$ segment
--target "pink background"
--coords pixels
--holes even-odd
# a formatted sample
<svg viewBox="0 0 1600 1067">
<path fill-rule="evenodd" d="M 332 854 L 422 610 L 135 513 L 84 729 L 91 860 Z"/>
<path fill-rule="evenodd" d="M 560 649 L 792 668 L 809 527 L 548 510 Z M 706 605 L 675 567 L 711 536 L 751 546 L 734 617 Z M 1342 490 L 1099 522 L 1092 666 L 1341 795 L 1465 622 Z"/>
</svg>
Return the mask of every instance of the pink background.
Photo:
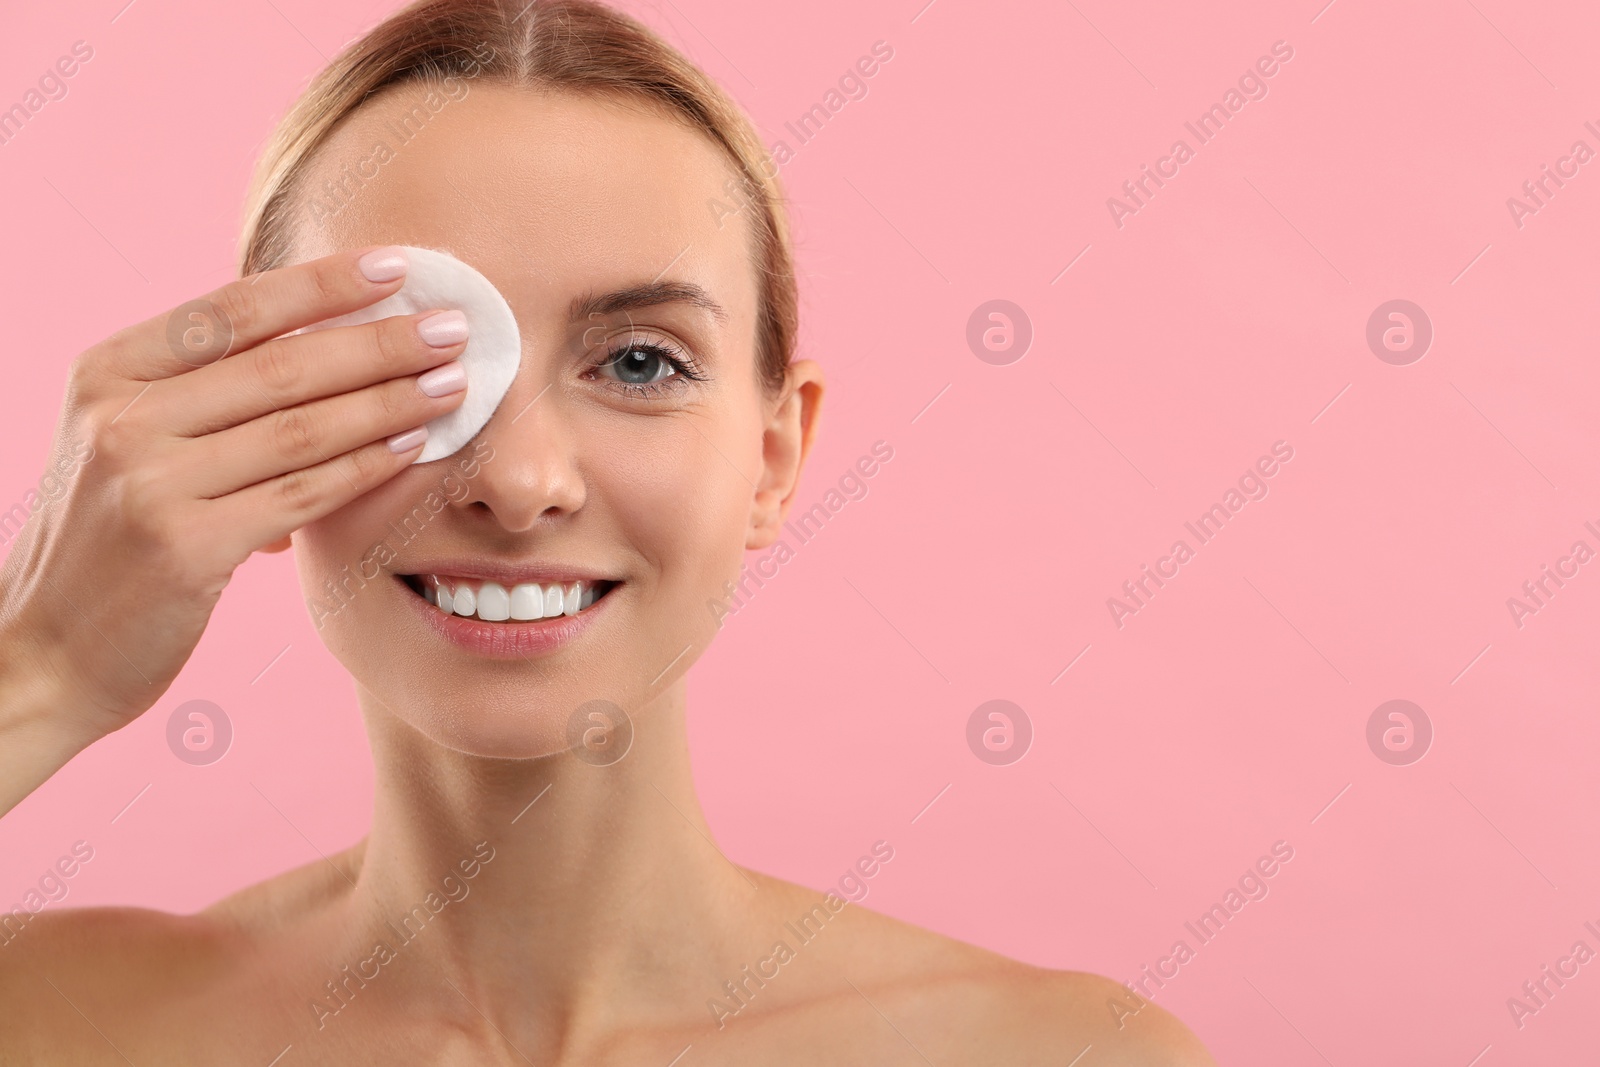
<svg viewBox="0 0 1600 1067">
<path fill-rule="evenodd" d="M 1519 630 L 1505 602 L 1600 520 L 1594 318 L 1600 161 L 1590 163 L 1519 229 L 1505 202 L 1600 121 L 1593 6 L 1484 0 L 1131 5 L 834 0 L 796 5 L 669 0 L 633 8 L 724 82 L 774 140 L 880 38 L 895 55 L 783 171 L 796 211 L 804 301 L 803 349 L 830 372 L 824 431 L 800 497 L 808 507 L 880 438 L 895 458 L 734 618 L 691 678 L 693 749 L 709 818 L 732 859 L 819 888 L 883 838 L 897 854 L 871 884 L 868 906 L 1032 962 L 1129 978 L 1158 957 L 1277 840 L 1295 857 L 1158 995 L 1228 1064 L 1550 1064 L 1593 1054 L 1600 963 L 1591 963 L 1519 1030 L 1505 1001 L 1600 922 L 1596 695 L 1600 562 L 1591 563 Z M 394 6 L 386 0 L 136 0 L 12 5 L 0 43 L 0 102 L 9 105 L 80 38 L 96 55 L 0 154 L 9 395 L 0 436 L 0 507 L 37 484 L 70 359 L 104 336 L 227 280 L 248 170 L 273 121 L 331 53 Z M 123 903 L 184 911 L 360 837 L 368 819 L 370 767 L 349 681 L 316 639 L 288 557 L 256 557 L 238 573 L 190 666 L 150 715 L 86 752 L 0 824 L 0 902 L 9 907 L 78 838 L 95 847 L 66 905 Z M 1121 630 L 1105 605 L 1279 439 L 1295 458 Z M 1254 100 L 1119 230 L 1105 201 L 1158 157 L 1278 39 L 1295 51 Z M 189 767 L 166 749 L 165 718 L 187 699 L 215 700 L 237 732 L 222 762 Z M 1036 734 L 1021 762 L 991 767 L 968 751 L 965 724 L 976 705 L 999 697 L 1022 706 Z M 1364 341 L 1368 315 L 1395 297 L 1421 304 L 1436 330 L 1426 357 L 1406 367 L 1379 361 Z M 1035 337 L 1021 361 L 1000 367 L 977 360 L 964 339 L 972 310 L 997 297 L 1025 308 Z M 1367 748 L 1368 715 L 1395 697 L 1417 702 L 1436 731 L 1425 759 L 1392 767 Z"/>
</svg>

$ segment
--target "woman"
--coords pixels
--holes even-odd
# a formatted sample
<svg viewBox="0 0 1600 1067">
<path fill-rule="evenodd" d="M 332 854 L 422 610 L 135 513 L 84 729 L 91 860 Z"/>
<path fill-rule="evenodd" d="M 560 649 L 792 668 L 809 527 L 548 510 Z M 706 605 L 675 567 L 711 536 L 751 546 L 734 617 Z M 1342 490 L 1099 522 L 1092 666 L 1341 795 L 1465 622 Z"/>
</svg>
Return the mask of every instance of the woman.
<svg viewBox="0 0 1600 1067">
<path fill-rule="evenodd" d="M 376 808 L 367 840 L 185 917 L 125 908 L 44 913 L 0 953 L 0 1062 L 299 1063 L 777 1064 L 1066 1063 L 1209 1064 L 1212 1059 L 1175 1019 L 1102 977 L 1033 968 L 732 864 L 714 845 L 695 798 L 685 738 L 685 674 L 717 631 L 707 605 L 739 571 L 742 553 L 774 542 L 816 432 L 824 378 L 812 361 L 792 361 L 797 309 L 788 238 L 772 167 L 746 117 L 690 63 L 634 21 L 590 3 L 426 0 L 395 15 L 334 61 L 285 120 L 260 165 L 247 219 L 240 281 L 104 341 L 74 362 L 56 452 L 85 457 L 68 493 L 30 524 L 3 568 L 0 770 L 7 810 L 84 747 L 150 708 L 184 665 L 233 570 L 254 551 L 292 547 L 322 639 L 353 677 L 376 760 Z M 445 249 L 481 270 L 509 300 L 524 339 L 519 375 L 478 440 L 449 460 L 415 464 L 429 421 L 461 404 L 465 318 L 445 311 L 296 333 L 396 292 L 409 264 L 400 245 Z M 563 614 L 531 623 L 477 607 L 527 584 L 562 588 Z M 453 470 L 462 486 L 410 540 L 374 557 L 373 547 Z M 168 339 L 196 313 L 202 329 L 220 330 L 205 360 Z M 352 588 L 349 571 L 376 558 L 379 577 Z"/>
</svg>

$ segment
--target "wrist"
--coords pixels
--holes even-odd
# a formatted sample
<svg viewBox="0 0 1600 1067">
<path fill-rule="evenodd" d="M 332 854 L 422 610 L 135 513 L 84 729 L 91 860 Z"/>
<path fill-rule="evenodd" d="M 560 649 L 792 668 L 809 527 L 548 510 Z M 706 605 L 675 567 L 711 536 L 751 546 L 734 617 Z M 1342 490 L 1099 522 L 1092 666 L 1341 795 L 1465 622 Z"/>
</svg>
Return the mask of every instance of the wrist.
<svg viewBox="0 0 1600 1067">
<path fill-rule="evenodd" d="M 97 726 L 99 717 L 90 713 L 83 703 L 73 698 L 57 672 L 23 640 L 0 640 L 0 720 L 0 734 L 12 756 L 43 769 L 45 778 L 107 732 Z M 25 769 L 6 759 L 7 770 L 25 773 Z"/>
</svg>

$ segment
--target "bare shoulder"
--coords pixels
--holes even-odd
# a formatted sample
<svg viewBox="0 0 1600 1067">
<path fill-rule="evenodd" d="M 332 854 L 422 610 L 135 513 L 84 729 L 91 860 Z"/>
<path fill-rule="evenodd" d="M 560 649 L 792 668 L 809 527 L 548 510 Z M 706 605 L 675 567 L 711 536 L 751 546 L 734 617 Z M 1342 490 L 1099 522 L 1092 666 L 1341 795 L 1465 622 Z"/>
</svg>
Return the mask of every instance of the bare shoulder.
<svg viewBox="0 0 1600 1067">
<path fill-rule="evenodd" d="M 0 979 L 14 982 L 19 972 L 44 969 L 69 974 L 86 961 L 101 971 L 121 964 L 169 975 L 182 959 L 210 961 L 315 912 L 319 906 L 336 898 L 352 862 L 347 852 L 328 861 L 318 860 L 242 889 L 191 916 L 128 906 L 48 909 L 31 915 L 13 911 L 0 934 Z"/>
<path fill-rule="evenodd" d="M 23 919 L 14 913 L 0 941 L 0 1004 L 8 1021 L 0 1030 L 0 1062 L 45 1062 L 28 1057 L 71 1050 L 85 1059 L 111 1051 L 101 1029 L 129 1032 L 155 1020 L 168 1006 L 202 1002 L 247 977 L 264 936 L 287 922 L 321 893 L 316 872 L 299 868 L 242 891 L 197 914 L 185 915 L 133 907 L 99 907 L 44 910 Z"/>
<path fill-rule="evenodd" d="M 853 904 L 843 908 L 835 918 L 841 935 L 827 950 L 840 970 L 852 976 L 853 992 L 935 1062 L 1003 1067 L 1008 1064 L 1071 1063 L 1089 1048 L 1095 1053 L 1088 1061 L 1104 1067 L 1215 1067 L 1215 1061 L 1197 1037 L 1175 1016 L 1106 977 L 1084 972 L 1040 968 Z"/>
<path fill-rule="evenodd" d="M 0 947 L 0 989 L 5 990 L 7 1006 L 16 1002 L 13 998 L 49 1000 L 52 983 L 65 978 L 81 988 L 84 981 L 101 980 L 121 984 L 128 976 L 123 967 L 137 967 L 173 976 L 186 960 L 200 960 L 214 950 L 223 952 L 229 934 L 225 926 L 204 917 L 177 915 L 150 909 L 123 907 L 90 907 L 44 911 L 34 915 Z"/>
<path fill-rule="evenodd" d="M 1028 1064 L 1045 1055 L 1073 1057 L 1093 1048 L 1097 1063 L 1149 1067 L 1216 1067 L 1216 1061 L 1194 1033 L 1174 1015 L 1151 1002 L 1133 997 L 1125 987 L 1106 977 L 1086 972 L 1054 970 L 1016 963 L 1013 973 L 994 977 L 989 994 L 1003 1005 L 987 1020 L 996 1047 Z"/>
<path fill-rule="evenodd" d="M 136 908 L 107 907 L 66 909 L 36 913 L 0 947 L 0 1003 L 9 1022 L 0 1028 L 0 1062 L 46 1062 L 45 1056 L 75 1055 L 89 1062 L 89 1053 L 106 1051 L 93 1026 L 109 1024 L 128 1010 L 127 991 L 132 982 L 152 999 L 204 987 L 220 960 L 229 955 L 230 932 L 208 919 Z"/>
</svg>

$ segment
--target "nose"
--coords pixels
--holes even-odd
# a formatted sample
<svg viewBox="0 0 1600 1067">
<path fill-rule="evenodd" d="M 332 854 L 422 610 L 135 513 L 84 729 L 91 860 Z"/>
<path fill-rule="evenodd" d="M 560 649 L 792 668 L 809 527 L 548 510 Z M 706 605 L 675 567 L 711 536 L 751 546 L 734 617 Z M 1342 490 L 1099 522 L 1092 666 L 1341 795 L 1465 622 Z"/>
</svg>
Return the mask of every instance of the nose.
<svg viewBox="0 0 1600 1067">
<path fill-rule="evenodd" d="M 561 403 L 560 389 L 548 381 L 539 381 L 528 375 L 520 375 L 480 435 L 489 454 L 480 461 L 479 475 L 470 481 L 472 491 L 459 506 L 483 505 L 507 531 L 522 532 L 573 514 L 583 507 L 587 489 L 578 465 L 577 434 Z"/>
</svg>

